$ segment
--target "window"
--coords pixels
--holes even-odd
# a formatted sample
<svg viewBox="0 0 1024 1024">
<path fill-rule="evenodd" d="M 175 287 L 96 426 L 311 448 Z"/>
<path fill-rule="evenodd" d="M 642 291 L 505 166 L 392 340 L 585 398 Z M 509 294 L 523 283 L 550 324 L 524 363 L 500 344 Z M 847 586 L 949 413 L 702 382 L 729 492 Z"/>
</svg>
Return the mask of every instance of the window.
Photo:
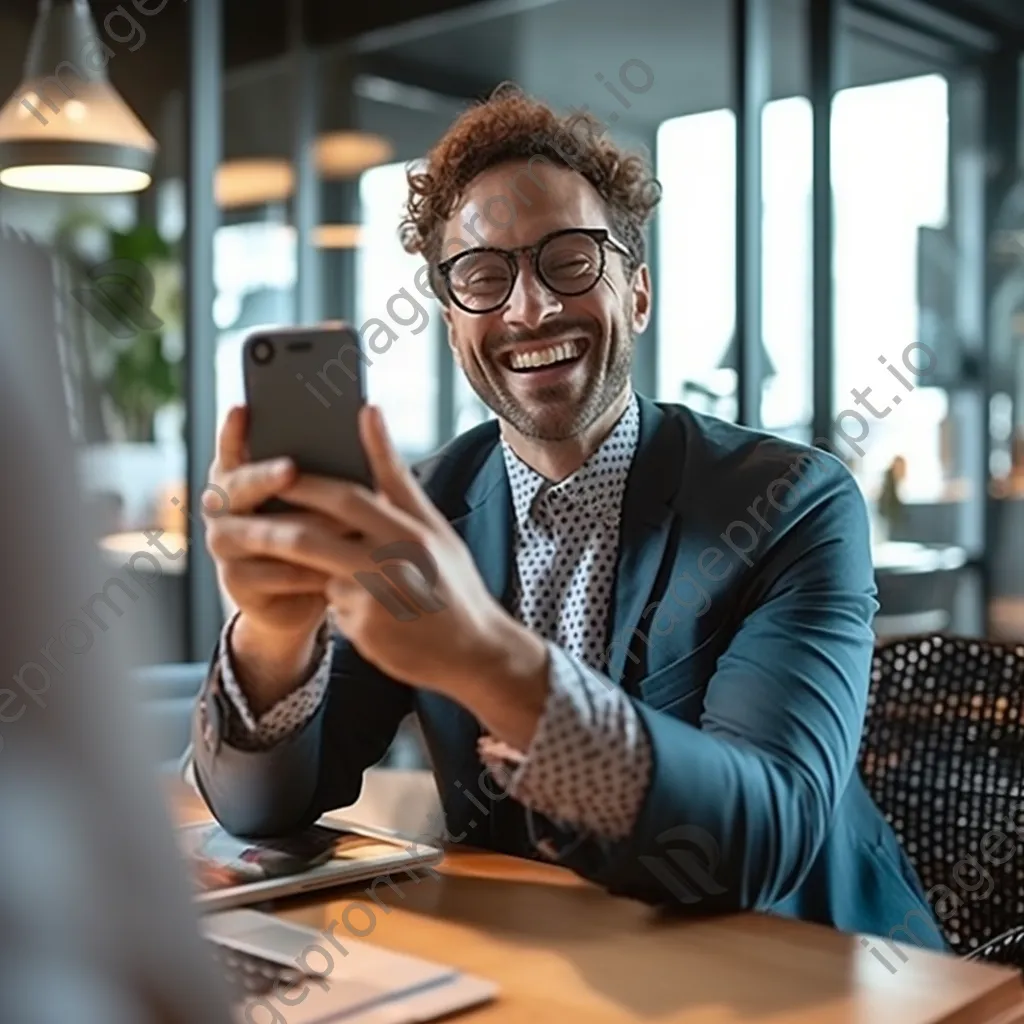
<svg viewBox="0 0 1024 1024">
<path fill-rule="evenodd" d="M 909 348 L 919 341 L 918 267 L 922 228 L 945 229 L 949 215 L 948 149 L 949 145 L 948 84 L 944 77 L 934 74 L 844 90 L 837 95 L 833 111 L 833 173 L 835 204 L 835 389 L 839 436 L 864 434 L 864 425 L 841 410 L 856 410 L 871 431 L 857 466 L 858 477 L 870 492 L 897 454 L 906 459 L 905 495 L 934 495 L 942 480 L 940 427 L 949 407 L 945 391 L 918 386 L 907 364 L 926 367 L 927 355 Z M 852 392 L 870 389 L 869 402 L 885 416 L 876 416 L 855 402 Z M 912 382 L 912 393 L 891 373 L 895 370 Z"/>
<path fill-rule="evenodd" d="M 658 304 L 659 370 L 658 395 L 728 419 L 736 418 L 735 316 L 736 146 L 734 113 L 725 109 L 671 119 L 661 125 L 658 134 L 658 176 L 665 188 L 659 224 L 660 298 Z M 763 360 L 766 372 L 762 416 L 766 428 L 798 436 L 812 416 L 810 291 L 811 197 L 811 112 L 808 100 L 798 97 L 769 102 L 763 113 Z"/>
<path fill-rule="evenodd" d="M 357 284 L 356 299 L 357 322 L 367 350 L 366 382 L 369 399 L 382 408 L 394 443 L 409 459 L 421 457 L 437 446 L 438 344 L 443 325 L 438 300 L 422 295 L 427 289 L 421 256 L 406 253 L 398 239 L 398 227 L 408 193 L 405 164 L 396 163 L 375 167 L 361 174 L 359 188 L 364 238 L 358 252 L 356 271 Z"/>
<path fill-rule="evenodd" d="M 882 359 L 909 377 L 904 352 L 919 339 L 918 268 L 922 229 L 945 229 L 948 222 L 948 83 L 942 75 L 932 74 L 844 90 L 837 95 L 833 115 L 835 231 L 835 389 L 837 410 L 857 409 L 851 391 L 877 388 L 879 410 L 891 401 L 893 416 L 868 417 L 872 439 L 854 465 L 870 491 L 897 454 L 908 463 L 907 493 L 931 493 L 942 482 L 941 427 L 950 405 L 944 390 L 916 386 L 908 390 L 887 374 Z M 658 395 L 732 420 L 736 414 L 736 376 L 730 349 L 735 325 L 735 116 L 723 109 L 666 120 L 658 130 L 658 175 L 666 188 L 659 221 L 660 299 L 658 304 L 659 370 Z M 768 373 L 763 393 L 762 418 L 765 428 L 806 440 L 812 413 L 811 300 L 811 228 L 812 114 L 807 98 L 797 96 L 769 102 L 763 113 L 763 333 Z M 838 428 L 856 438 L 864 429 L 852 415 L 840 416 Z M 921 367 L 928 360 L 910 351 L 910 364 Z"/>
<path fill-rule="evenodd" d="M 216 357 L 216 399 L 218 432 L 230 408 L 245 401 L 242 367 L 242 349 L 245 340 L 255 327 L 284 326 L 294 323 L 294 289 L 297 272 L 295 231 L 286 223 L 262 220 L 221 226 L 214 234 L 214 277 L 216 292 L 213 314 L 216 325 L 220 329 Z"/>
<path fill-rule="evenodd" d="M 721 365 L 729 347 L 735 328 L 735 117 L 731 110 L 714 111 L 669 119 L 660 124 L 657 135 L 657 175 L 664 187 L 658 222 L 658 247 L 660 298 L 656 298 L 658 349 L 658 399 L 685 403 L 731 420 L 736 416 L 736 372 Z"/>
</svg>

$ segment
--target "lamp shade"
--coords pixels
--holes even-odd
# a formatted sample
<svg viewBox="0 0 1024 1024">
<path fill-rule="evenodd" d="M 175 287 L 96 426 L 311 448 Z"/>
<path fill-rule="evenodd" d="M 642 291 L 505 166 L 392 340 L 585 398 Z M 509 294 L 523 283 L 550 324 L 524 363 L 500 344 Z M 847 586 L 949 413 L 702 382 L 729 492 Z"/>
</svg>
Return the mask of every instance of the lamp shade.
<svg viewBox="0 0 1024 1024">
<path fill-rule="evenodd" d="M 42 0 L 30 43 L 22 83 L 0 110 L 0 184 L 27 190 L 66 193 L 110 193 L 138 191 L 148 186 L 157 145 L 154 138 L 109 82 L 105 69 L 113 51 L 99 37 L 86 0 Z"/>
<path fill-rule="evenodd" d="M 370 168 L 387 162 L 394 153 L 394 147 L 388 139 L 372 133 L 361 131 L 339 131 L 323 134 L 317 139 L 315 159 L 318 172 L 324 179 L 342 179 L 355 177 Z"/>
<path fill-rule="evenodd" d="M 362 236 L 362 225 L 345 223 L 326 223 L 317 226 L 314 231 L 314 243 L 318 248 L 333 249 L 347 249 L 356 248 L 361 244 Z"/>
<path fill-rule="evenodd" d="M 290 198 L 294 190 L 294 175 L 291 163 L 283 158 L 244 158 L 225 162 L 217 169 L 214 186 L 215 200 L 220 207 L 230 209 L 259 206 L 270 203 L 284 202 Z"/>
</svg>

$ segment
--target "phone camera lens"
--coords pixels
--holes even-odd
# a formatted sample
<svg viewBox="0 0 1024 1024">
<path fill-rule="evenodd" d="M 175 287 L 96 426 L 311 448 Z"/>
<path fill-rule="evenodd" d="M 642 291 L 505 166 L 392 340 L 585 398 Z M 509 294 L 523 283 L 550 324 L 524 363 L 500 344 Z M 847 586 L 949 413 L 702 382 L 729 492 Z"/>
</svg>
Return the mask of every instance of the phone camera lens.
<svg viewBox="0 0 1024 1024">
<path fill-rule="evenodd" d="M 274 353 L 274 348 L 271 342 L 266 339 L 259 339 L 254 345 L 252 350 L 253 360 L 259 365 L 266 365 L 273 359 Z"/>
</svg>

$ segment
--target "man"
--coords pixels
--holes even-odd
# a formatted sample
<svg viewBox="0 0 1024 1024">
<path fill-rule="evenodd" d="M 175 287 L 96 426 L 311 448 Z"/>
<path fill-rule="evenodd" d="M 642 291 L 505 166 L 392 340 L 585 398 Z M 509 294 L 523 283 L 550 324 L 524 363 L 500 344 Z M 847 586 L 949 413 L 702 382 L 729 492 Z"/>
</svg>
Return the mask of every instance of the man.
<svg viewBox="0 0 1024 1024">
<path fill-rule="evenodd" d="M 413 474 L 399 462 L 378 411 L 366 409 L 360 425 L 378 490 L 297 475 L 291 466 L 246 463 L 244 409 L 233 410 L 223 429 L 210 479 L 228 494 L 230 513 L 208 521 L 208 543 L 238 614 L 228 623 L 194 722 L 198 783 L 225 828 L 248 836 L 290 832 L 358 798 L 363 771 L 383 756 L 405 714 L 417 713 L 430 752 L 451 839 L 526 857 L 551 858 L 616 893 L 705 912 L 757 908 L 886 936 L 911 914 L 933 920 L 913 870 L 856 775 L 876 607 L 865 504 L 849 472 L 828 454 L 640 397 L 629 384 L 633 345 L 652 314 L 643 232 L 660 192 L 639 157 L 619 152 L 585 115 L 565 120 L 514 90 L 465 113 L 432 151 L 422 174 L 413 174 L 403 240 L 427 260 L 458 365 L 498 419 L 461 435 Z M 354 577 L 382 569 L 372 555 L 391 545 L 423 554 L 406 560 L 406 615 L 397 615 Z M 278 517 L 251 515 L 257 504 L 276 494 L 303 511 Z M 329 609 L 338 629 L 332 639 L 324 623 Z M 943 946 L 935 928 L 920 943 Z"/>
</svg>

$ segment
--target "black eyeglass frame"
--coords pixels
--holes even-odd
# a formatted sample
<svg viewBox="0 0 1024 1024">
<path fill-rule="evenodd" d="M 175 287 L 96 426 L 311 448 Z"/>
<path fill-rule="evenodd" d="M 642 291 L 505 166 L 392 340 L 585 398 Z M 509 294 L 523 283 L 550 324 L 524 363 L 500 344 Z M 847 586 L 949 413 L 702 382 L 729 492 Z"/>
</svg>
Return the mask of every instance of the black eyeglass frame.
<svg viewBox="0 0 1024 1024">
<path fill-rule="evenodd" d="M 549 233 L 533 244 L 513 248 L 489 247 L 476 247 L 462 251 L 436 265 L 435 270 L 444 283 L 444 290 L 452 302 L 465 312 L 477 315 L 486 315 L 504 306 L 514 291 L 520 270 L 519 255 L 529 254 L 533 272 L 546 288 L 554 294 L 569 297 L 584 295 L 595 288 L 604 275 L 607 264 L 607 245 L 625 257 L 631 265 L 635 262 L 635 257 L 631 250 L 614 236 L 608 228 L 570 227 Z M 553 240 L 571 234 L 586 235 L 598 244 L 600 253 L 600 264 L 593 282 L 579 291 L 567 291 L 552 286 L 540 268 L 540 254 L 543 248 Z M 466 305 L 457 298 L 451 285 L 451 270 L 460 260 L 482 253 L 492 253 L 503 257 L 509 265 L 511 275 L 508 290 L 501 300 L 485 308 L 473 308 Z"/>
</svg>

